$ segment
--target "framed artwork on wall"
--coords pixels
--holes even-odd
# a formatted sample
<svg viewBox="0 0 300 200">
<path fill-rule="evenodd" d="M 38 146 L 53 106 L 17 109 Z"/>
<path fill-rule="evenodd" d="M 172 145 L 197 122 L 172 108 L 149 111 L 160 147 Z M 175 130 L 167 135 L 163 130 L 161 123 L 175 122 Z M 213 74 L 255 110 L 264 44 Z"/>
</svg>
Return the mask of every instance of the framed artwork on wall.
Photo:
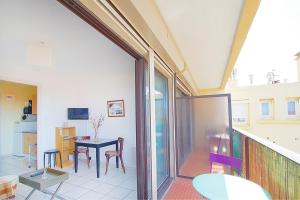
<svg viewBox="0 0 300 200">
<path fill-rule="evenodd" d="M 115 100 L 111 101 L 107 101 L 108 117 L 124 117 L 125 115 L 124 100 Z"/>
</svg>

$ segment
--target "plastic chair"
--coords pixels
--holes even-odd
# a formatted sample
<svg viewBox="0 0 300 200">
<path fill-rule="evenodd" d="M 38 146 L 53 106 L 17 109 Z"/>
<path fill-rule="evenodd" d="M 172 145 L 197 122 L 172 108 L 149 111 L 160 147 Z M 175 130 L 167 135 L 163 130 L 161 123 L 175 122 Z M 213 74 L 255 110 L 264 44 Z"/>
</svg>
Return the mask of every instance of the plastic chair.
<svg viewBox="0 0 300 200">
<path fill-rule="evenodd" d="M 214 163 L 218 163 L 230 166 L 238 171 L 238 174 L 241 175 L 242 165 L 242 160 L 238 158 L 228 156 L 220 154 L 210 153 L 210 158 L 209 156 L 210 162 L 210 171 L 212 174 L 212 164 Z"/>
</svg>

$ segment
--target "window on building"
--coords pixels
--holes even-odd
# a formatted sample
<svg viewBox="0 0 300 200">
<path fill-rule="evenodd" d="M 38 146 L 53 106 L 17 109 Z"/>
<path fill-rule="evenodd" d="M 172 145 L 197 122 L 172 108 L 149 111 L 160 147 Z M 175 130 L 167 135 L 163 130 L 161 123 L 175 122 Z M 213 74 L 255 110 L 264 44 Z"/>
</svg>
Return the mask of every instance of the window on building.
<svg viewBox="0 0 300 200">
<path fill-rule="evenodd" d="M 288 103 L 287 107 L 288 105 L 288 115 L 296 115 L 296 102 L 294 101 L 288 101 L 287 105 Z"/>
<path fill-rule="evenodd" d="M 249 117 L 249 100 L 247 99 L 243 100 L 232 100 L 232 114 L 233 124 L 236 125 L 244 125 L 242 126 L 248 125 L 250 124 Z"/>
<path fill-rule="evenodd" d="M 273 119 L 274 117 L 273 109 L 274 111 L 273 99 L 262 99 L 260 100 L 261 114 L 261 118 L 264 119 Z"/>
<path fill-rule="evenodd" d="M 269 116 L 270 114 L 270 103 L 268 102 L 263 102 L 261 106 L 262 108 L 262 115 L 265 116 Z"/>
<path fill-rule="evenodd" d="M 287 99 L 287 116 L 290 117 L 299 117 L 299 98 L 297 97 L 290 97 L 288 98 Z"/>
</svg>

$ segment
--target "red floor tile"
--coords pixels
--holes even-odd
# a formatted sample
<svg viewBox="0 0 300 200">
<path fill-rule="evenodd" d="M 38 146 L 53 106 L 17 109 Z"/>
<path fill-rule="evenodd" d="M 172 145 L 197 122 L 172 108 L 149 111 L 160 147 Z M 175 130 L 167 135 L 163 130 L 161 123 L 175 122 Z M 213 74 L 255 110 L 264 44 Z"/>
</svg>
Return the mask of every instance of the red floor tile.
<svg viewBox="0 0 300 200">
<path fill-rule="evenodd" d="M 201 200 L 203 199 L 193 187 L 192 185 L 192 181 L 191 179 L 177 178 L 172 184 L 169 190 L 166 195 L 165 194 L 164 200 Z"/>
</svg>

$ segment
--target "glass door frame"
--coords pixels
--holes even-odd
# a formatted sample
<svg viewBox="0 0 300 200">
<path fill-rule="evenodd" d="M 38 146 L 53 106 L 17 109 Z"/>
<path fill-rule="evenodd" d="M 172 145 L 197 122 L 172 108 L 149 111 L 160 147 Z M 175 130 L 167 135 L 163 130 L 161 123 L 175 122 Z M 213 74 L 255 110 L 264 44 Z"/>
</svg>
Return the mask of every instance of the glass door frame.
<svg viewBox="0 0 300 200">
<path fill-rule="evenodd" d="M 188 96 L 184 98 L 193 98 L 191 99 L 198 98 L 204 98 L 223 97 L 227 97 L 228 101 L 228 117 L 229 121 L 228 125 L 230 138 L 230 154 L 232 157 L 233 151 L 233 147 L 232 143 L 233 138 L 232 120 L 232 115 L 231 98 L 231 94 L 227 93 L 223 93 L 219 94 L 202 95 L 198 96 Z M 175 140 L 176 148 L 176 177 L 186 178 L 188 179 L 192 179 L 195 177 L 183 176 L 185 175 L 180 175 L 179 170 L 179 168 L 177 160 L 178 153 L 177 140 L 178 135 L 177 128 L 177 121 L 175 121 L 175 129 L 176 129 L 175 133 L 176 141 Z M 180 91 L 180 88 L 176 83 L 176 89 L 177 87 Z M 175 98 L 175 107 L 176 105 L 176 96 Z M 176 106 L 175 108 L 175 112 L 177 115 L 176 110 Z"/>
<path fill-rule="evenodd" d="M 166 126 L 163 131 L 163 132 L 167 134 L 166 136 L 167 140 L 166 142 L 167 158 L 166 165 L 167 163 L 167 176 L 162 183 L 158 184 L 157 186 L 158 194 L 163 192 L 160 192 L 168 180 L 169 180 L 171 172 L 170 165 L 170 129 L 169 124 L 170 119 L 169 106 L 169 99 L 170 101 L 169 92 L 169 82 L 167 77 L 159 71 L 160 70 L 155 69 L 155 78 L 157 78 L 157 76 L 165 81 L 166 81 L 166 88 L 163 89 L 166 91 L 163 91 L 166 99 L 163 100 L 164 108 L 166 108 L 167 109 L 163 111 L 165 111 L 168 113 L 162 113 L 167 116 L 163 116 L 163 120 Z M 156 139 L 156 149 L 157 147 L 158 142 Z"/>
<path fill-rule="evenodd" d="M 177 104 L 176 100 L 177 96 L 177 90 L 178 90 L 185 95 L 187 96 L 185 97 L 191 97 L 192 95 L 192 94 L 186 86 L 185 88 L 185 86 L 177 76 L 175 74 L 174 87 L 174 95 L 175 95 L 174 99 L 174 103 L 175 121 L 175 142 L 174 140 L 175 148 L 175 171 L 176 177 L 187 178 L 191 179 L 190 178 L 190 177 L 183 176 L 179 174 L 179 169 L 178 164 L 179 166 L 178 159 L 178 144 L 177 140 L 178 136 L 177 117 Z"/>
<path fill-rule="evenodd" d="M 157 164 L 156 160 L 156 145 L 155 114 L 155 109 L 151 108 L 151 121 L 152 119 L 151 128 L 151 147 L 155 147 L 155 148 L 151 148 L 152 156 L 152 197 L 155 196 L 156 198 L 151 199 L 161 198 L 169 187 L 172 181 L 176 174 L 175 167 L 175 148 L 174 144 L 175 140 L 175 125 L 174 121 L 175 117 L 174 112 L 174 77 L 174 73 L 153 51 L 153 55 L 149 54 L 150 83 L 150 92 L 152 86 L 152 92 L 154 93 L 154 86 L 155 71 L 157 71 L 168 80 L 168 128 L 168 144 L 169 142 L 168 148 L 169 156 L 168 154 L 169 162 L 169 177 L 159 186 L 157 185 L 156 164 Z M 151 105 L 155 107 L 155 96 L 150 96 L 150 101 L 153 101 Z M 151 58 L 153 62 L 153 66 L 151 66 Z M 152 79 L 152 85 L 151 83 Z"/>
</svg>

